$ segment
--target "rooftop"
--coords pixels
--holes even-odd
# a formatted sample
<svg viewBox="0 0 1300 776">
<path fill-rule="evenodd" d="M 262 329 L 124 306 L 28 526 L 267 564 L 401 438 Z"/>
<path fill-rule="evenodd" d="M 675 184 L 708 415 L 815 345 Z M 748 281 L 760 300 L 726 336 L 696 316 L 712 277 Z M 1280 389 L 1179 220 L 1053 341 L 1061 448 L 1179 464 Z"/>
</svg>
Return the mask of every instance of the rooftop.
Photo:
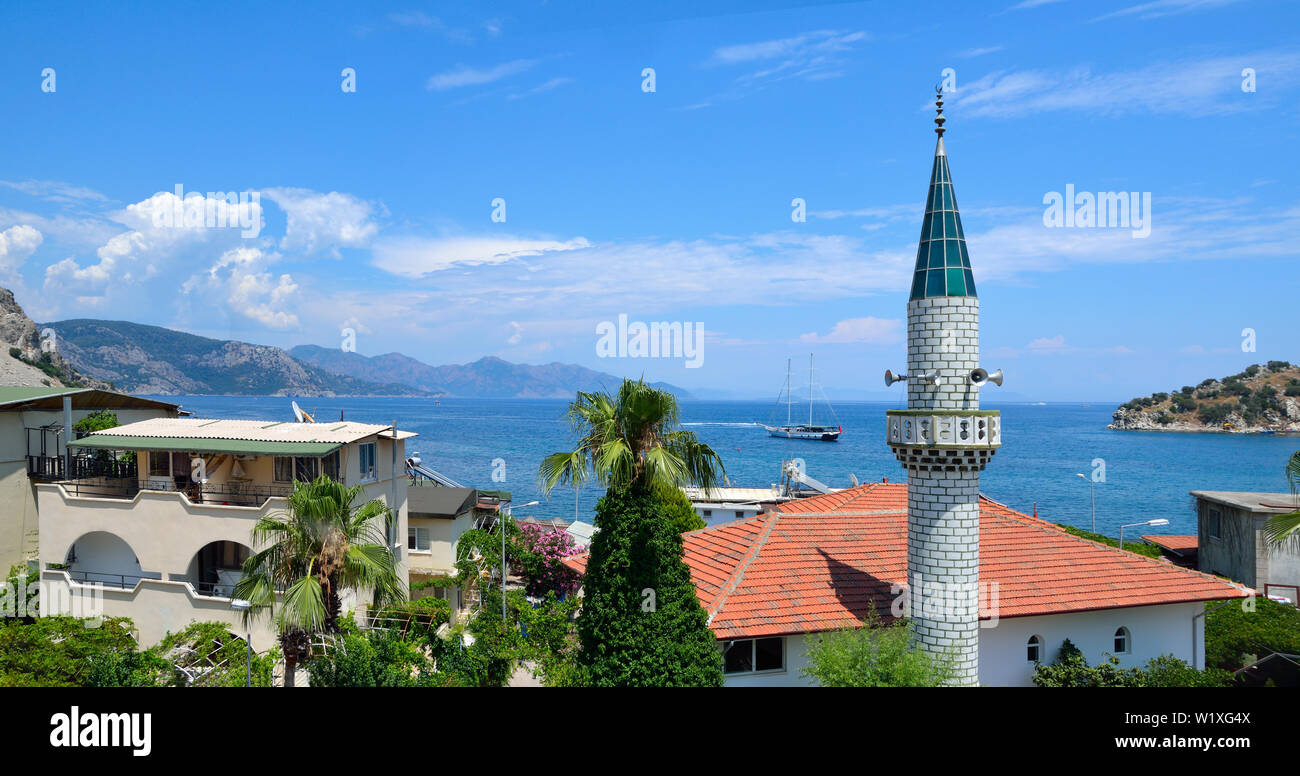
<svg viewBox="0 0 1300 776">
<path fill-rule="evenodd" d="M 160 409 L 173 412 L 179 411 L 179 404 L 125 394 L 119 392 L 88 388 L 0 386 L 0 411 L 47 410 L 61 410 L 63 396 L 71 396 L 73 409 Z"/>
<path fill-rule="evenodd" d="M 141 449 L 220 453 L 274 455 L 279 454 L 324 455 L 343 445 L 383 433 L 387 436 L 392 433 L 392 426 L 343 421 L 326 423 L 311 423 L 191 418 L 154 418 L 93 433 L 71 443 L 72 447 L 92 449 Z M 397 439 L 407 439 L 417 435 L 412 432 L 396 430 Z"/>
<path fill-rule="evenodd" d="M 731 503 L 769 501 L 780 500 L 782 497 L 776 488 L 761 488 L 717 487 L 707 490 L 697 487 L 684 487 L 682 489 L 688 499 L 694 502 L 724 502 Z"/>
<path fill-rule="evenodd" d="M 685 558 L 715 634 L 720 638 L 742 638 L 813 632 L 860 625 L 871 607 L 886 621 L 891 620 L 892 585 L 905 583 L 907 542 L 907 485 L 902 483 L 875 483 L 780 505 L 758 517 L 721 524 L 684 534 Z M 1226 599 L 1246 596 L 1247 592 L 1219 578 L 1072 536 L 1057 526 L 980 497 L 980 580 L 997 583 L 996 612 L 1001 619 L 1112 608 Z M 582 573 L 586 555 L 566 559 L 566 564 Z M 981 611 L 988 609 L 987 591 L 981 591 Z"/>
<path fill-rule="evenodd" d="M 1193 497 L 1204 500 L 1254 512 L 1270 514 L 1290 512 L 1300 509 L 1296 496 L 1290 493 L 1211 491 L 1196 490 L 1189 492 Z"/>
<path fill-rule="evenodd" d="M 1143 539 L 1164 549 L 1179 555 L 1183 555 L 1196 552 L 1198 548 L 1198 536 L 1194 535 L 1187 536 L 1181 535 L 1142 535 Z"/>
</svg>

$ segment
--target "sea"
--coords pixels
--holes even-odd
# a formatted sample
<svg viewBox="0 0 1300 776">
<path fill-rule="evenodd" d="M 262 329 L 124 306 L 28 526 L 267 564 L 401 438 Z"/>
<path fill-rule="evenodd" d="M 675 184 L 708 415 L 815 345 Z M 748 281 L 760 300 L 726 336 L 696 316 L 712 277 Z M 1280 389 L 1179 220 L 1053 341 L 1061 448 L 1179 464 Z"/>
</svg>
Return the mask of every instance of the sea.
<svg viewBox="0 0 1300 776">
<path fill-rule="evenodd" d="M 1003 445 L 981 477 L 981 492 L 989 498 L 1048 520 L 1091 530 L 1091 494 L 1095 493 L 1096 530 L 1117 537 L 1121 526 L 1161 518 L 1169 520 L 1168 526 L 1127 528 L 1125 540 L 1141 534 L 1195 534 L 1197 529 L 1191 490 L 1287 491 L 1284 468 L 1290 455 L 1300 448 L 1300 436 L 1122 431 L 1107 430 L 1114 403 L 985 404 L 984 408 L 1002 411 Z M 417 452 L 425 464 L 468 487 L 509 491 L 516 506 L 539 500 L 538 505 L 515 509 L 515 516 L 592 520 L 592 510 L 601 490 L 593 484 L 580 489 L 562 488 L 542 496 L 536 472 L 544 455 L 572 449 L 574 439 L 564 419 L 566 400 L 527 399 L 297 398 L 299 405 L 321 422 L 340 419 L 397 425 L 420 435 L 408 442 L 408 455 Z M 682 425 L 720 454 L 732 487 L 766 487 L 779 481 L 782 460 L 802 458 L 808 475 L 832 487 L 849 487 L 853 482 L 906 481 L 906 474 L 885 444 L 885 411 L 901 405 L 881 402 L 836 402 L 834 419 L 818 416 L 817 423 L 836 422 L 845 430 L 838 443 L 771 438 L 760 424 L 772 420 L 772 402 L 684 400 L 680 404 Z M 293 419 L 289 397 L 159 396 L 202 418 Z"/>
</svg>

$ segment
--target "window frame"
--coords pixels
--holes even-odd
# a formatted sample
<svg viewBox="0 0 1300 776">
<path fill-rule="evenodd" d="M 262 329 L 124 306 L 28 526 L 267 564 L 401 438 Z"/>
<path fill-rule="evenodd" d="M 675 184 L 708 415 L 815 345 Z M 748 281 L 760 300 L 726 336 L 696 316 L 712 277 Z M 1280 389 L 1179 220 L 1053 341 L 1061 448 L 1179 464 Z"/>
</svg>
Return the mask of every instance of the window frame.
<svg viewBox="0 0 1300 776">
<path fill-rule="evenodd" d="M 431 530 L 428 526 L 408 525 L 407 549 L 410 553 L 425 554 L 432 554 L 431 546 L 432 542 Z M 422 531 L 425 536 L 425 546 L 423 549 L 419 548 L 419 535 Z"/>
<path fill-rule="evenodd" d="M 724 676 L 745 676 L 775 674 L 786 672 L 788 667 L 786 641 L 784 636 L 742 639 L 735 639 L 720 643 L 724 664 Z M 759 669 L 758 664 L 757 642 L 761 640 L 766 641 L 776 641 L 780 646 L 781 666 L 777 668 Z M 749 645 L 750 652 L 749 663 L 751 667 L 747 670 L 730 671 L 726 670 L 726 656 L 729 651 L 746 643 Z"/>
<path fill-rule="evenodd" d="M 1218 540 L 1222 540 L 1222 514 L 1221 510 L 1212 508 L 1208 510 L 1207 521 L 1207 533 L 1210 539 Z"/>
<path fill-rule="evenodd" d="M 358 443 L 358 463 L 361 482 L 370 482 L 379 480 L 377 452 L 377 441 Z M 369 456 L 369 470 L 367 469 L 366 461 Z"/>
<path fill-rule="evenodd" d="M 1032 634 L 1026 642 L 1026 653 L 1027 661 L 1036 664 L 1040 664 L 1042 660 L 1044 645 L 1044 640 L 1039 634 Z"/>
<path fill-rule="evenodd" d="M 1132 654 L 1132 635 L 1130 630 L 1125 626 L 1120 626 L 1115 632 L 1113 638 L 1113 644 L 1114 650 L 1113 654 L 1118 655 L 1127 655 Z M 1120 648 L 1121 638 L 1123 641 L 1123 649 Z"/>
</svg>

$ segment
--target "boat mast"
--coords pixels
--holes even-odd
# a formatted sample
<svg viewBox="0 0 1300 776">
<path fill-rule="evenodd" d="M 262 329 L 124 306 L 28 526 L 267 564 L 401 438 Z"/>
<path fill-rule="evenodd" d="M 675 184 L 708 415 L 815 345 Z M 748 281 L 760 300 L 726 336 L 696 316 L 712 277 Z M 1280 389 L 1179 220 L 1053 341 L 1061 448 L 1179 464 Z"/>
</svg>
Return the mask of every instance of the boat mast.
<svg viewBox="0 0 1300 776">
<path fill-rule="evenodd" d="M 809 400 L 809 418 L 808 425 L 811 427 L 813 423 L 813 354 L 810 353 L 810 367 L 809 390 L 810 395 Z"/>
<path fill-rule="evenodd" d="M 791 365 L 792 361 L 788 357 L 787 362 L 787 382 L 786 386 L 787 398 L 787 427 L 789 427 L 791 423 L 792 402 L 791 387 Z"/>
</svg>

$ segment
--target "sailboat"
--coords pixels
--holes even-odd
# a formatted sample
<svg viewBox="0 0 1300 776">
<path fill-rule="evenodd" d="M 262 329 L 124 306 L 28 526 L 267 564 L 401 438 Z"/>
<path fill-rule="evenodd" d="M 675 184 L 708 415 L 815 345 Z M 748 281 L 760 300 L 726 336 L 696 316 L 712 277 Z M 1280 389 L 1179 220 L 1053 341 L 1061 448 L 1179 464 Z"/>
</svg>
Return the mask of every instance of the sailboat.
<svg viewBox="0 0 1300 776">
<path fill-rule="evenodd" d="M 823 441 L 837 441 L 842 432 L 842 426 L 815 425 L 813 421 L 813 412 L 815 391 L 813 378 L 814 372 L 813 357 L 810 353 L 809 386 L 809 406 L 808 423 L 804 425 L 794 425 L 792 415 L 793 402 L 791 392 L 791 361 L 787 359 L 787 381 L 783 392 L 787 399 L 787 420 L 784 425 L 764 426 L 771 436 L 781 438 Z"/>
</svg>

